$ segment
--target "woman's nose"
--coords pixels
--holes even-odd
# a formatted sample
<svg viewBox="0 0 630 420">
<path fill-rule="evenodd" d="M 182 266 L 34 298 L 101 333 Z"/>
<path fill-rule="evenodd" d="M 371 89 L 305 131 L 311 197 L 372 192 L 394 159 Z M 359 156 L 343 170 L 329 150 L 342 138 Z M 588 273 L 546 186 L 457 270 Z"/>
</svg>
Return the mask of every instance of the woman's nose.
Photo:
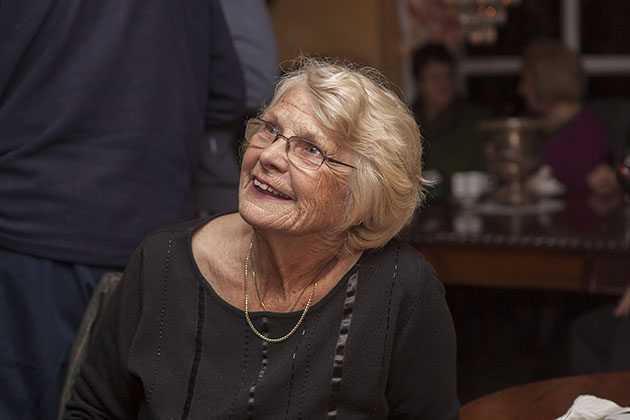
<svg viewBox="0 0 630 420">
<path fill-rule="evenodd" d="M 279 136 L 274 142 L 262 150 L 259 156 L 259 159 L 264 168 L 274 168 L 281 171 L 287 170 L 289 163 L 287 157 L 287 148 L 288 144 L 286 139 Z"/>
</svg>

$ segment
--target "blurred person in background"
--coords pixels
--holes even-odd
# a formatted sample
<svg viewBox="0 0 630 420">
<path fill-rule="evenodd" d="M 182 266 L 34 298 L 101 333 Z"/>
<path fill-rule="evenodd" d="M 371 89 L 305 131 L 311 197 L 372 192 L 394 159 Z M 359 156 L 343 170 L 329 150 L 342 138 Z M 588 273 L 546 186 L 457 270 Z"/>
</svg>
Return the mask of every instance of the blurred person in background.
<svg viewBox="0 0 630 420">
<path fill-rule="evenodd" d="M 541 117 L 548 137 L 545 143 L 543 153 L 543 163 L 551 168 L 552 175 L 565 186 L 567 193 L 593 192 L 604 195 L 616 192 L 618 188 L 614 172 L 611 166 L 613 156 L 610 142 L 605 127 L 596 114 L 583 104 L 586 81 L 580 57 L 559 41 L 551 40 L 541 40 L 533 43 L 527 47 L 523 54 L 521 80 L 519 86 L 519 92 L 523 97 L 530 112 Z"/>
<path fill-rule="evenodd" d="M 542 40 L 533 43 L 523 52 L 522 75 L 519 90 L 531 112 L 541 117 L 548 137 L 543 148 L 543 162 L 550 167 L 553 176 L 566 187 L 566 208 L 573 207 L 572 214 L 584 218 L 608 214 L 617 207 L 619 200 L 619 186 L 612 165 L 613 152 L 606 128 L 598 116 L 583 103 L 586 85 L 586 80 L 580 57 L 558 40 Z M 569 357 L 573 373 L 580 374 L 630 369 L 630 286 L 616 305 L 606 306 L 587 312 L 572 322 L 570 330 Z"/>
<path fill-rule="evenodd" d="M 3 1 L 0 14 L 0 242 L 0 419 L 29 419 L 46 420 L 55 418 L 67 367 L 70 348 L 92 291 L 104 272 L 123 270 L 133 250 L 147 234 L 165 225 L 193 218 L 192 180 L 205 131 L 242 120 L 246 108 L 243 75 L 220 6 L 217 0 L 159 0 L 151 3 L 132 0 L 111 0 L 80 2 L 66 0 Z"/>
<path fill-rule="evenodd" d="M 450 180 L 453 173 L 461 171 L 486 170 L 486 161 L 484 153 L 484 146 L 487 140 L 486 134 L 479 129 L 478 122 L 491 117 L 491 113 L 483 108 L 472 104 L 458 94 L 456 82 L 457 66 L 455 57 L 443 44 L 429 43 L 415 50 L 412 57 L 413 72 L 417 88 L 417 99 L 413 106 L 413 110 L 422 133 L 424 142 L 424 163 L 427 177 L 435 181 L 435 185 L 428 191 L 428 200 L 444 198 L 450 191 Z"/>
</svg>

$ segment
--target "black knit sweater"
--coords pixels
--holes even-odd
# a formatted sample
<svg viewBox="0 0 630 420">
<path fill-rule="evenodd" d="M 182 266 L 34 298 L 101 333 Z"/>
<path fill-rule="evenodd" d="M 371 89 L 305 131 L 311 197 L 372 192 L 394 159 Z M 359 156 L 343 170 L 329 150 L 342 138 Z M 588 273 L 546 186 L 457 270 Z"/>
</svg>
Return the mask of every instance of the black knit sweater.
<svg viewBox="0 0 630 420">
<path fill-rule="evenodd" d="M 136 251 L 112 300 L 77 380 L 65 418 L 214 419 L 313 419 L 336 418 L 344 419 L 423 418 L 434 420 L 457 418 L 459 405 L 456 395 L 455 336 L 443 289 L 432 268 L 419 253 L 407 245 L 394 241 L 382 249 L 366 252 L 327 295 L 311 308 L 299 330 L 285 342 L 269 344 L 256 337 L 246 323 L 243 312 L 224 301 L 201 275 L 192 255 L 192 233 L 207 221 L 199 220 L 187 224 L 165 229 L 152 236 Z M 256 312 L 250 315 L 257 328 L 272 337 L 283 335 L 294 326 L 300 315 L 300 311 L 291 313 Z"/>
</svg>

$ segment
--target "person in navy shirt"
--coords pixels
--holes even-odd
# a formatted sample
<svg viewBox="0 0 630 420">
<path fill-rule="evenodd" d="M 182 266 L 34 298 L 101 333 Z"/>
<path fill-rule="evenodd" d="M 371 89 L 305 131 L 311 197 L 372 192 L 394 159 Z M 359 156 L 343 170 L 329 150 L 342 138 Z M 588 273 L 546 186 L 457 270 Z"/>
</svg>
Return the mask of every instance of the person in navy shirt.
<svg viewBox="0 0 630 420">
<path fill-rule="evenodd" d="M 148 2 L 117 0 L 79 2 L 68 0 L 30 0 L 2 3 L 0 13 L 0 253 L 0 419 L 55 419 L 70 347 L 92 290 L 104 272 L 123 270 L 133 250 L 147 234 L 163 226 L 188 219 L 194 216 L 191 183 L 205 131 L 242 120 L 245 110 L 245 92 L 242 72 L 218 1 L 194 0 L 187 1 L 163 0 Z"/>
</svg>

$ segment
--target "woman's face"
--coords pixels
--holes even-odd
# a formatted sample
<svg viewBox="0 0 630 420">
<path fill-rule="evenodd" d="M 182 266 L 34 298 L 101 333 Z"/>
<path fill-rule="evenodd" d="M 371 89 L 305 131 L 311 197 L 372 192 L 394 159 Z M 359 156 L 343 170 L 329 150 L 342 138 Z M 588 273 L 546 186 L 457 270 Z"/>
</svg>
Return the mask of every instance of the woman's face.
<svg viewBox="0 0 630 420">
<path fill-rule="evenodd" d="M 534 84 L 534 80 L 532 75 L 527 71 L 523 71 L 521 77 L 518 87 L 518 91 L 525 101 L 528 109 L 533 112 L 544 112 L 545 109 L 544 106 L 539 99 L 535 91 Z"/>
<path fill-rule="evenodd" d="M 442 109 L 446 108 L 454 98 L 455 94 L 455 82 L 453 70 L 449 64 L 436 61 L 428 63 L 424 68 L 420 76 L 417 81 L 417 87 L 419 95 L 423 98 L 425 105 L 433 108 Z"/>
<path fill-rule="evenodd" d="M 338 229 L 344 215 L 349 173 L 352 169 L 338 164 L 334 169 L 326 162 L 317 170 L 304 170 L 288 162 L 286 151 L 286 139 L 278 138 L 274 143 L 265 148 L 250 147 L 245 151 L 242 164 L 239 192 L 239 213 L 251 225 L 259 229 L 279 231 L 295 234 L 328 234 Z M 306 87 L 298 86 L 288 91 L 276 105 L 266 111 L 262 118 L 274 125 L 276 129 L 286 137 L 295 136 L 304 137 L 321 147 L 328 156 L 343 161 L 351 162 L 351 153 L 340 150 L 335 141 L 314 116 L 311 97 Z"/>
</svg>

